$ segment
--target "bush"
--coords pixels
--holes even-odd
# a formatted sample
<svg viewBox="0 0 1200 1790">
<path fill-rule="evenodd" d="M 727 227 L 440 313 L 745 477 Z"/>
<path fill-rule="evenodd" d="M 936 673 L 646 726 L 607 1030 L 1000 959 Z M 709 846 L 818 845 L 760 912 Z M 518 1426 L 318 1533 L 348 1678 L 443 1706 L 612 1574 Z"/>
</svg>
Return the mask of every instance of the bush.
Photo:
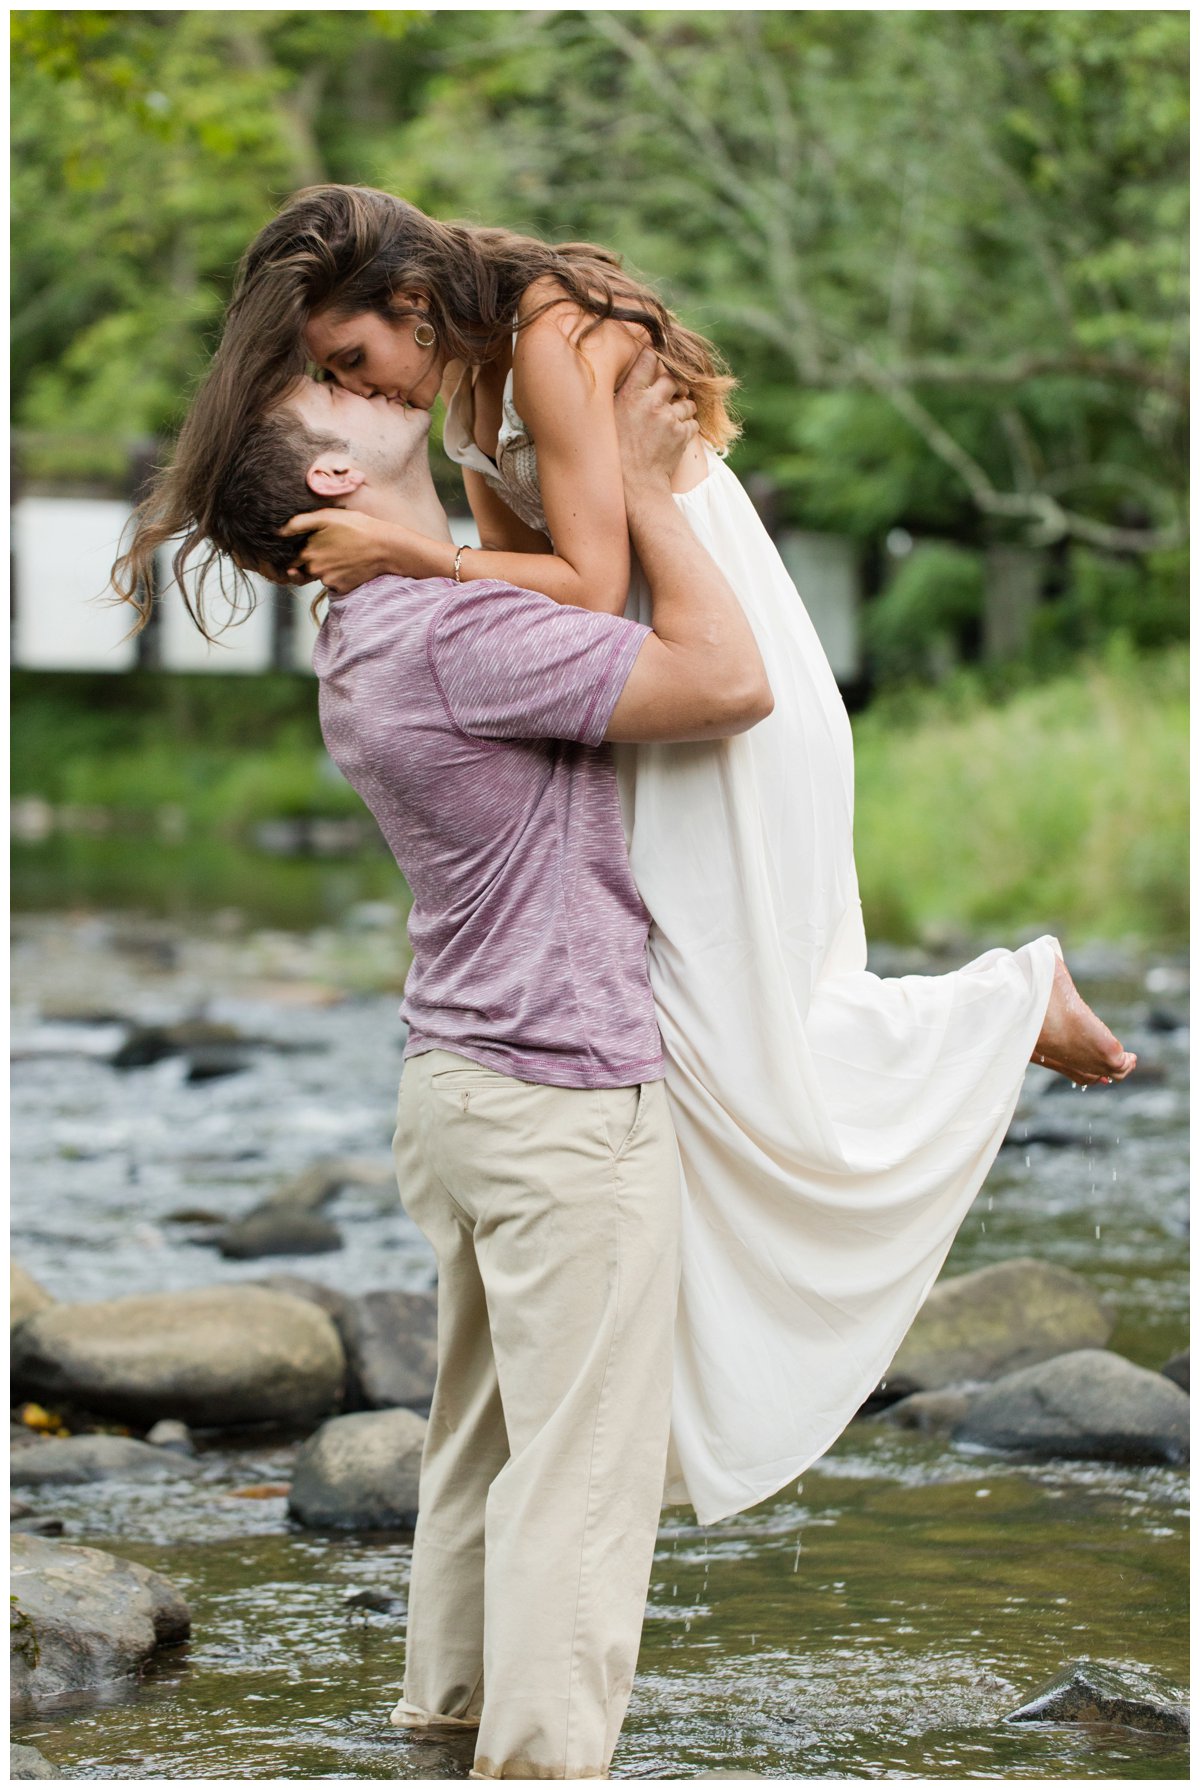
<svg viewBox="0 0 1200 1790">
<path fill-rule="evenodd" d="M 884 592 L 864 613 L 865 642 L 876 677 L 884 684 L 914 677 L 934 676 L 958 659 L 968 638 L 978 631 L 984 600 L 984 575 L 982 555 L 965 548 L 943 542 L 918 545 L 902 563 Z"/>
<path fill-rule="evenodd" d="M 1166 944 L 1186 938 L 1188 914 L 1187 656 L 1181 648 L 1141 658 L 1117 641 L 1103 659 L 996 703 L 985 698 L 974 678 L 955 679 L 945 691 L 914 692 L 856 718 L 857 764 L 856 844 L 868 933 L 900 939 L 938 928 L 1016 935 L 1037 927 L 1078 937 L 1139 937 Z"/>
</svg>

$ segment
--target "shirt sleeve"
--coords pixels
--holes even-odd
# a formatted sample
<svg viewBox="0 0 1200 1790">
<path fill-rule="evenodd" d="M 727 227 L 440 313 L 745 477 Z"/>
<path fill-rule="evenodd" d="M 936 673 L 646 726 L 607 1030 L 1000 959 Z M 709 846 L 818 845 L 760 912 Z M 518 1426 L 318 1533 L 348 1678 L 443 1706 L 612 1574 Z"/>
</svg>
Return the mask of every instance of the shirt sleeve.
<svg viewBox="0 0 1200 1790">
<path fill-rule="evenodd" d="M 460 731 L 475 737 L 503 739 L 558 738 L 595 746 L 602 742 L 614 707 L 650 629 L 632 620 L 559 604 L 540 594 L 481 579 L 463 587 L 443 604 L 427 635 L 429 663 L 451 721 Z"/>
</svg>

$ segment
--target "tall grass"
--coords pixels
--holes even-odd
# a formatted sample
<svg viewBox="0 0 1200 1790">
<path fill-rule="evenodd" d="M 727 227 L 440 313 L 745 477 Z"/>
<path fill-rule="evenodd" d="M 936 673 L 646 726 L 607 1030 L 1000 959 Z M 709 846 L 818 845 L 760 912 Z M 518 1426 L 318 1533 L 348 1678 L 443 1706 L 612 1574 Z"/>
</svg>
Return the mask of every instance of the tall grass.
<svg viewBox="0 0 1200 1790">
<path fill-rule="evenodd" d="M 1171 944 L 1185 938 L 1188 910 L 1187 657 L 1182 647 L 1138 658 L 1117 639 L 1102 659 L 998 701 L 988 700 L 976 680 L 963 678 L 942 689 L 883 700 L 856 720 L 857 778 L 856 847 L 868 934 L 903 941 L 943 928 L 999 934 L 1045 928 L 1073 938 L 1133 936 Z"/>
<path fill-rule="evenodd" d="M 994 937 L 999 944 L 1036 928 L 1056 931 L 1071 939 L 1133 936 L 1160 943 L 1182 941 L 1187 925 L 1187 659 L 1182 647 L 1138 656 L 1117 641 L 1102 658 L 998 699 L 967 673 L 938 689 L 909 690 L 880 700 L 855 720 L 857 751 L 856 847 L 869 936 L 904 941 L 947 929 Z M 364 811 L 322 753 L 312 684 L 300 679 L 54 679 L 25 674 L 13 683 L 13 789 L 60 804 L 99 805 L 153 828 L 163 808 L 173 809 L 191 842 L 245 840 L 259 820 L 291 815 L 336 816 Z"/>
</svg>

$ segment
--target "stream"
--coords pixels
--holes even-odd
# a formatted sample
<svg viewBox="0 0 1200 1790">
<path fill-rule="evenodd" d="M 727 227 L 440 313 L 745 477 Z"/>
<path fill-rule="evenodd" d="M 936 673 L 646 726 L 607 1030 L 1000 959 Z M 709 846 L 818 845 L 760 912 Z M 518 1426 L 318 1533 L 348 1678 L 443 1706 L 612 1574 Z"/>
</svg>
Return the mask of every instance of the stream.
<svg viewBox="0 0 1200 1790">
<path fill-rule="evenodd" d="M 669 1778 L 737 1769 L 782 1778 L 1186 1779 L 1184 1743 L 1118 1728 L 1007 1725 L 1003 1718 L 1077 1658 L 1149 1667 L 1182 1686 L 1188 1677 L 1187 1476 L 1177 1469 L 1012 1461 L 859 1418 L 797 1487 L 705 1531 L 672 1511 L 661 1526 L 637 1681 L 612 1775 Z M 59 1300 L 87 1300 L 295 1272 L 347 1292 L 432 1285 L 432 1254 L 383 1181 L 352 1186 L 331 1207 L 346 1245 L 324 1256 L 227 1262 L 172 1213 L 190 1207 L 233 1217 L 319 1158 L 351 1156 L 386 1165 L 404 1036 L 396 1005 L 404 968 L 403 911 L 371 887 L 307 934 L 230 911 L 165 919 L 76 907 L 16 915 L 13 946 L 12 1236 L 14 1257 Z M 188 1482 L 47 1487 L 35 1494 L 39 1511 L 62 1519 L 66 1541 L 103 1546 L 167 1574 L 192 1606 L 193 1636 L 99 1706 L 63 1708 L 13 1730 L 71 1776 L 98 1778 L 440 1778 L 466 1775 L 469 1744 L 414 1739 L 386 1722 L 401 1685 L 409 1542 L 402 1534 L 326 1537 L 288 1519 L 283 1491 L 299 1437 L 200 1438 L 202 1473 Z M 1125 1087 L 1082 1091 L 1032 1069 L 1009 1139 L 953 1247 L 946 1274 L 1028 1254 L 1081 1272 L 1120 1312 L 1110 1347 L 1155 1370 L 1187 1342 L 1188 1050 L 1186 973 L 1179 959 L 1100 948 L 1074 955 L 1080 987 L 1143 1062 Z M 286 1048 L 257 1048 L 243 1073 L 189 1083 L 181 1057 L 122 1072 L 107 1063 L 128 1018 L 153 1024 L 199 1013 Z M 346 1600 L 364 1590 L 394 1598 L 390 1609 L 357 1608 Z M 882 973 L 915 967 L 909 954 L 879 953 Z"/>
</svg>

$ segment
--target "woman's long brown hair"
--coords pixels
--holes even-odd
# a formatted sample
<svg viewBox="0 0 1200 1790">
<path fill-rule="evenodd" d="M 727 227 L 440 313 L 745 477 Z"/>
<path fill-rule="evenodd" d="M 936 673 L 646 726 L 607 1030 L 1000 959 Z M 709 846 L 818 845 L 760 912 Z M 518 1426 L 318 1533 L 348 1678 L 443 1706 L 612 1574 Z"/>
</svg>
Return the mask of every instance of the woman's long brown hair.
<svg viewBox="0 0 1200 1790">
<path fill-rule="evenodd" d="M 441 352 L 475 366 L 490 360 L 513 331 L 520 297 L 533 282 L 547 275 L 591 320 L 575 338 L 577 344 L 608 318 L 642 325 L 660 359 L 692 396 L 703 438 L 722 451 L 738 434 L 726 402 L 734 383 L 708 340 L 684 327 L 648 286 L 626 273 L 616 255 L 591 243 L 550 244 L 503 229 L 440 223 L 396 196 L 366 187 L 327 185 L 302 190 L 260 231 L 243 256 L 219 348 L 189 410 L 172 457 L 135 513 L 131 543 L 113 568 L 113 588 L 139 611 L 139 628 L 150 616 L 154 554 L 168 541 L 178 541 L 172 567 L 193 618 L 204 633 L 203 583 L 219 556 L 221 486 L 245 430 L 280 400 L 306 365 L 302 333 L 310 314 L 327 310 L 341 318 L 369 310 L 392 320 L 412 316 L 433 324 Z M 392 302 L 394 294 L 415 289 L 429 295 L 421 311 Z M 552 297 L 521 319 L 524 328 L 559 300 Z M 200 549 L 201 560 L 191 565 L 194 596 L 184 586 L 183 569 Z"/>
</svg>

